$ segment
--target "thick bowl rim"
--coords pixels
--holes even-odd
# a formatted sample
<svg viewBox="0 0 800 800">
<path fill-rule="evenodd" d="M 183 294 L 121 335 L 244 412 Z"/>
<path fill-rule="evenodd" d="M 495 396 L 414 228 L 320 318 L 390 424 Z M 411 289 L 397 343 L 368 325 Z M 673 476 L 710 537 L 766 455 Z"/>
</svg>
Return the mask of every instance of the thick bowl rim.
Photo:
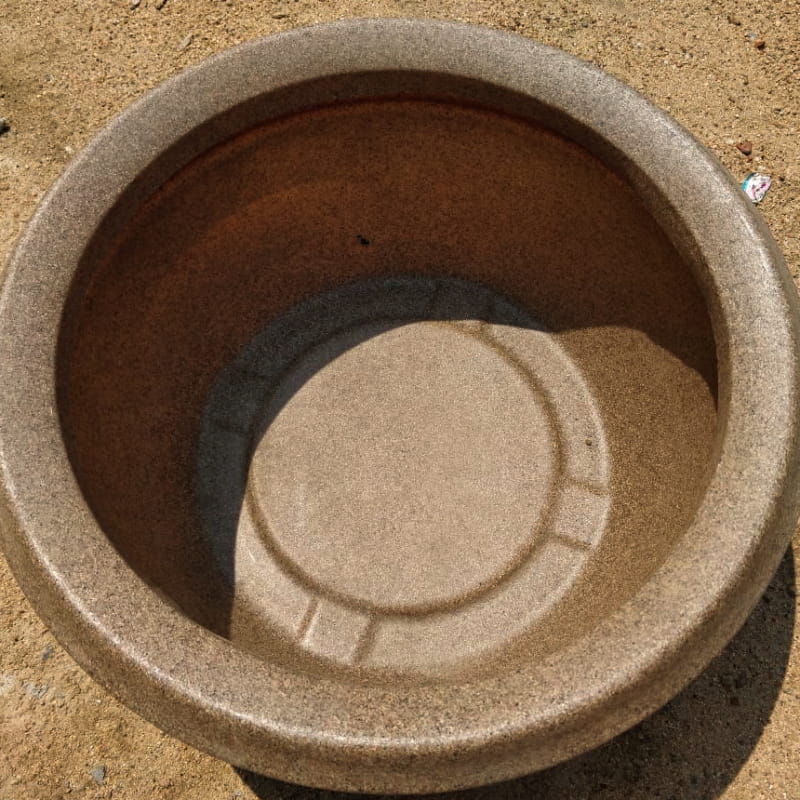
<svg viewBox="0 0 800 800">
<path fill-rule="evenodd" d="M 787 269 L 759 214 L 717 160 L 677 123 L 623 83 L 572 56 L 513 34 L 446 21 L 382 19 L 342 21 L 278 34 L 224 52 L 163 83 L 121 114 L 80 153 L 41 203 L 12 256 L 0 301 L 0 527 L 9 563 L 32 603 L 79 663 L 135 710 L 168 731 L 229 761 L 284 778 L 330 788 L 393 791 L 439 790 L 493 781 L 541 768 L 606 741 L 660 706 L 702 669 L 739 627 L 763 591 L 788 544 L 798 513 L 798 303 Z M 62 306 L 79 259 L 98 224 L 137 175 L 187 133 L 231 107 L 286 86 L 353 71 L 437 73 L 469 78 L 533 97 L 568 121 L 570 134 L 632 183 L 694 268 L 715 326 L 720 374 L 718 462 L 702 504 L 683 540 L 640 593 L 580 641 L 519 673 L 447 686 L 361 687 L 300 675 L 260 661 L 185 618 L 163 601 L 128 567 L 101 532 L 77 486 L 61 436 L 55 390 L 55 365 Z M 329 708 L 325 725 L 309 708 Z M 584 677 L 565 686 L 564 674 Z"/>
</svg>

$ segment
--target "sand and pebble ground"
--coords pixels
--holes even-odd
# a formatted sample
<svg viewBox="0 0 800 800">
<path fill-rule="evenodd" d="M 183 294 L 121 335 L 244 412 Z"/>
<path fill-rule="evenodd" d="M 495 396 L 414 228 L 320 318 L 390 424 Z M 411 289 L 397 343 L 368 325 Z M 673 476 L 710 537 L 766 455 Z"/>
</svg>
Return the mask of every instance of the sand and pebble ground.
<svg viewBox="0 0 800 800">
<path fill-rule="evenodd" d="M 796 281 L 800 281 L 800 11 L 797 0 L 770 0 L 757 4 L 719 0 L 598 0 L 396 1 L 123 0 L 38 2 L 3 0 L 0 4 L 0 265 L 44 192 L 73 156 L 112 116 L 149 88 L 208 55 L 240 42 L 286 29 L 344 17 L 383 16 L 440 17 L 494 26 L 556 45 L 617 75 L 675 116 L 720 158 L 739 181 L 753 170 L 771 175 L 774 183 L 760 206 Z M 796 536 L 773 583 L 741 633 L 703 675 L 659 713 L 605 747 L 542 774 L 457 796 L 506 800 L 512 798 L 729 800 L 800 799 L 800 654 L 795 565 L 800 555 L 800 537 Z M 166 736 L 115 701 L 77 667 L 36 617 L 0 558 L 0 800 L 96 798 L 295 798 L 327 800 L 340 796 L 290 786 L 239 771 Z"/>
</svg>

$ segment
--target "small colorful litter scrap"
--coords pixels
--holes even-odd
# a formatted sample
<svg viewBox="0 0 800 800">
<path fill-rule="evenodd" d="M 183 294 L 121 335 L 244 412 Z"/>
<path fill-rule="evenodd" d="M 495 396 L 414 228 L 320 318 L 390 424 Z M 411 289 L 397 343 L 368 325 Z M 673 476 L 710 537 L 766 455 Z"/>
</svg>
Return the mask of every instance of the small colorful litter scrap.
<svg viewBox="0 0 800 800">
<path fill-rule="evenodd" d="M 770 187 L 772 182 L 770 176 L 755 172 L 751 172 L 744 180 L 742 184 L 742 188 L 755 205 L 760 203 L 763 199 Z"/>
</svg>

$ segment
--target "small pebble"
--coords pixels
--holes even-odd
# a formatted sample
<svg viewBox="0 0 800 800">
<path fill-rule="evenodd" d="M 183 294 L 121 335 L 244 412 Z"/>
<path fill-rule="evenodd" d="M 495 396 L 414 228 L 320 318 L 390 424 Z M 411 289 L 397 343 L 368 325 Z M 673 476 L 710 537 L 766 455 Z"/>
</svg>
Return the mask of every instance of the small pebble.
<svg viewBox="0 0 800 800">
<path fill-rule="evenodd" d="M 184 37 L 179 44 L 177 49 L 181 52 L 187 49 L 191 44 L 194 38 L 194 33 L 190 33 Z"/>
<path fill-rule="evenodd" d="M 271 15 L 273 19 L 278 20 L 286 19 L 290 16 L 288 13 L 280 12 L 279 13 L 275 13 Z"/>
<path fill-rule="evenodd" d="M 130 4 L 130 8 L 133 10 L 139 7 L 141 0 L 131 0 Z"/>
<path fill-rule="evenodd" d="M 49 685 L 45 683 L 43 684 L 37 684 L 30 682 L 24 682 L 23 687 L 30 696 L 37 700 L 41 700 L 47 693 L 49 689 Z"/>
<path fill-rule="evenodd" d="M 10 673 L 0 673 L 0 697 L 10 693 L 16 688 L 17 681 L 14 675 Z"/>
<path fill-rule="evenodd" d="M 749 156 L 752 152 L 752 143 L 749 141 L 742 141 L 736 144 L 736 148 L 744 155 Z"/>
<path fill-rule="evenodd" d="M 103 785 L 105 781 L 107 771 L 105 765 L 98 765 L 90 771 L 91 776 L 95 781 L 99 785 Z"/>
<path fill-rule="evenodd" d="M 43 650 L 41 656 L 42 661 L 46 661 L 50 659 L 54 651 L 53 646 L 48 644 Z"/>
<path fill-rule="evenodd" d="M 753 41 L 753 46 L 757 49 L 762 50 L 764 49 L 766 44 L 765 40 L 761 38 L 758 38 Z"/>
<path fill-rule="evenodd" d="M 0 118 L 0 136 L 4 134 L 10 130 L 10 125 L 9 121 L 5 118 Z"/>
</svg>

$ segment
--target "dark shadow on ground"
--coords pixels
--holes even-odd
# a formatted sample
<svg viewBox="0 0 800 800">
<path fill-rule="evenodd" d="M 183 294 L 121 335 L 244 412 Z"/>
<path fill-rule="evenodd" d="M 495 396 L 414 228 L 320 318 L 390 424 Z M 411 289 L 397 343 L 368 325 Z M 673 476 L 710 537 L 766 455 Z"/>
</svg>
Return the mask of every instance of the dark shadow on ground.
<svg viewBox="0 0 800 800">
<path fill-rule="evenodd" d="M 432 796 L 444 800 L 589 800 L 657 800 L 713 800 L 719 797 L 744 765 L 760 737 L 780 693 L 790 653 L 795 619 L 796 573 L 792 549 L 788 549 L 769 588 L 739 633 L 709 668 L 663 709 L 603 747 L 543 772 L 493 786 Z M 261 800 L 344 800 L 355 795 L 302 788 L 239 769 L 235 770 L 246 784 Z"/>
</svg>

